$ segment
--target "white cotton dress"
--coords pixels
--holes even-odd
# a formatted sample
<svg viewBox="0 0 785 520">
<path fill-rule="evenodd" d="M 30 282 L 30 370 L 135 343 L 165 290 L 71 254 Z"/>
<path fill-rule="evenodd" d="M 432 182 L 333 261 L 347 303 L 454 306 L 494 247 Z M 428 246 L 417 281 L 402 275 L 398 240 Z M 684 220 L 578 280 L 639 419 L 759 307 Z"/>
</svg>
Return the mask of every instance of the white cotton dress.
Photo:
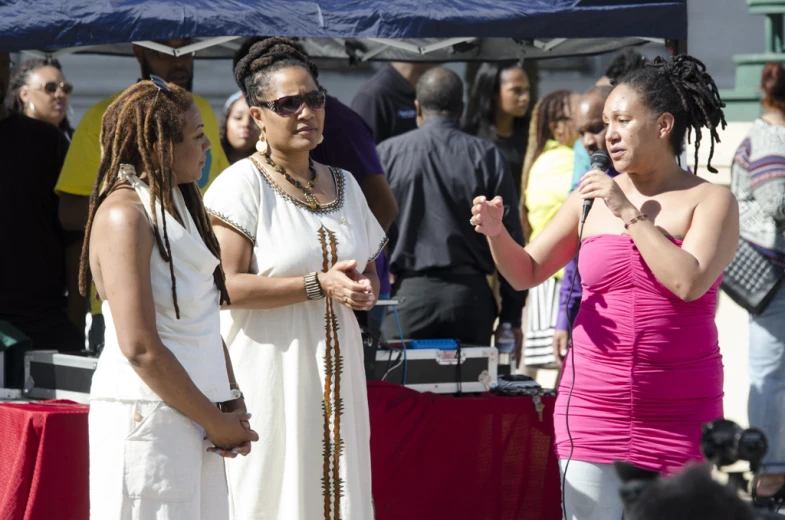
<svg viewBox="0 0 785 520">
<path fill-rule="evenodd" d="M 252 416 L 251 426 L 260 435 L 249 456 L 227 461 L 230 513 L 234 520 L 370 520 L 374 518 L 371 486 L 370 433 L 361 334 L 352 310 L 328 298 L 266 310 L 222 310 L 221 328 L 231 356 L 235 373 Z M 360 271 L 378 256 L 387 238 L 369 208 L 358 184 L 348 172 L 331 168 L 337 191 L 336 201 L 315 211 L 284 192 L 258 163 L 246 158 L 221 173 L 204 197 L 208 211 L 246 237 L 253 245 L 250 273 L 270 277 L 300 277 L 310 272 L 324 272 L 338 261 L 356 260 Z"/>
</svg>

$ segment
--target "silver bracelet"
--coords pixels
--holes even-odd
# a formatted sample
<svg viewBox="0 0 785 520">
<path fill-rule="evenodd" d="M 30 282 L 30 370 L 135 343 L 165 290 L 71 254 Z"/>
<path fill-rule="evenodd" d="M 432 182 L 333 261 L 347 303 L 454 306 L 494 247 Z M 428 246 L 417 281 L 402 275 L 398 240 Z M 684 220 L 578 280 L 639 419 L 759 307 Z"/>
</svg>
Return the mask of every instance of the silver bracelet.
<svg viewBox="0 0 785 520">
<path fill-rule="evenodd" d="M 319 300 L 324 298 L 324 292 L 318 280 L 316 272 L 312 272 L 304 276 L 305 284 L 305 289 L 307 296 L 309 300 Z"/>
</svg>

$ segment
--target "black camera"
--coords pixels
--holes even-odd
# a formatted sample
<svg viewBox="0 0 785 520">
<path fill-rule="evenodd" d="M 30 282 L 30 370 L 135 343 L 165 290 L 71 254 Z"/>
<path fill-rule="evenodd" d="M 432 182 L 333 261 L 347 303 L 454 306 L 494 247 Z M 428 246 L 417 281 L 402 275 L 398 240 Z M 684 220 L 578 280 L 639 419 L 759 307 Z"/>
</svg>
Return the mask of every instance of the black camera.
<svg viewBox="0 0 785 520">
<path fill-rule="evenodd" d="M 752 472 L 757 472 L 768 449 L 768 442 L 763 432 L 756 428 L 743 429 L 734 422 L 724 419 L 720 419 L 702 426 L 701 449 L 706 459 L 710 461 L 718 468 L 733 464 L 740 460 L 748 461 Z"/>
</svg>

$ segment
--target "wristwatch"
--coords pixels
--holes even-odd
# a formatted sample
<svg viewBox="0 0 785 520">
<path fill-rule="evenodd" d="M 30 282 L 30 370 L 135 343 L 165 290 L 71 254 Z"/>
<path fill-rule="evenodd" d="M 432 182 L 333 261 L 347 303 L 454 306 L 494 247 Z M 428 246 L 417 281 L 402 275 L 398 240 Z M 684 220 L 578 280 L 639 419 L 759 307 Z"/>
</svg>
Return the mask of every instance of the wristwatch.
<svg viewBox="0 0 785 520">
<path fill-rule="evenodd" d="M 242 392 L 236 384 L 232 385 L 230 385 L 230 389 L 232 397 L 232 400 L 235 400 L 243 398 L 244 396 Z"/>
</svg>

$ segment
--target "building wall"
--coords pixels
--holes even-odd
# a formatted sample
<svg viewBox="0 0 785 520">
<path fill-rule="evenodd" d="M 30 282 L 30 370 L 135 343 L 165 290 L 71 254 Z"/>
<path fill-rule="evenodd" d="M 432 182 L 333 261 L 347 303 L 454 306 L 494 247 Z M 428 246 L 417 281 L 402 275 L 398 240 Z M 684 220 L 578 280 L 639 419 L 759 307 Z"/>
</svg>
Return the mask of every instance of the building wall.
<svg viewBox="0 0 785 520">
<path fill-rule="evenodd" d="M 761 53 L 764 49 L 764 40 L 763 36 L 764 24 L 763 16 L 749 14 L 745 0 L 688 0 L 688 52 L 703 61 L 720 89 L 729 89 L 734 87 L 735 67 L 731 58 L 735 54 Z"/>
</svg>

